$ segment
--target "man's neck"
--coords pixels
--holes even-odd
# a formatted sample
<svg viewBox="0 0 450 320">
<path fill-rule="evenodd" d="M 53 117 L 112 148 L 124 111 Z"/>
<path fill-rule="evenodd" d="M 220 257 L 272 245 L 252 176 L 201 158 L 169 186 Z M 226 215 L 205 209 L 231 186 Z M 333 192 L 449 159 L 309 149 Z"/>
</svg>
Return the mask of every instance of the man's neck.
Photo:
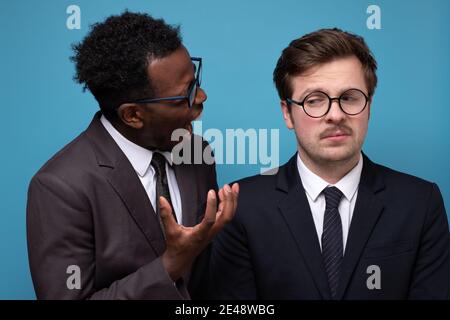
<svg viewBox="0 0 450 320">
<path fill-rule="evenodd" d="M 108 120 L 111 124 L 123 137 L 137 145 L 149 150 L 153 150 L 154 148 L 149 147 L 149 146 L 142 142 L 139 135 L 137 130 L 134 130 L 129 127 L 125 125 L 120 121 L 116 120 Z"/>
<path fill-rule="evenodd" d="M 300 157 L 305 166 L 315 174 L 320 177 L 327 182 L 331 184 L 336 184 L 340 180 L 355 167 L 358 163 L 360 159 L 361 154 L 359 153 L 350 158 L 337 161 L 325 161 L 321 162 L 313 161 L 303 152 L 299 151 Z"/>
</svg>

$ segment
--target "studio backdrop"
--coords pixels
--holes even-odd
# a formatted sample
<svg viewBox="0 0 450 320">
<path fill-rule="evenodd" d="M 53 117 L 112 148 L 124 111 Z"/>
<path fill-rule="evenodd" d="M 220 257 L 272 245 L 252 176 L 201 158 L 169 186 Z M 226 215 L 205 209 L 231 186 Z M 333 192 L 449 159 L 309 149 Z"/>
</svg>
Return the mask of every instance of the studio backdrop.
<svg viewBox="0 0 450 320">
<path fill-rule="evenodd" d="M 364 37 L 378 62 L 378 84 L 372 105 L 368 135 L 363 150 L 372 160 L 398 170 L 438 183 L 446 205 L 450 205 L 450 102 L 449 98 L 450 86 L 450 0 L 376 0 L 372 1 L 358 0 L 232 0 L 220 1 L 198 0 L 183 1 L 169 0 L 48 0 L 44 1 L 26 0 L 1 0 L 0 4 L 1 64 L 0 86 L 2 111 L 1 142 L 0 299 L 35 299 L 28 265 L 25 220 L 27 188 L 31 177 L 52 155 L 86 128 L 98 108 L 94 98 L 73 81 L 74 67 L 70 60 L 72 44 L 78 42 L 87 34 L 90 25 L 125 10 L 148 13 L 173 25 L 180 25 L 184 43 L 191 55 L 203 58 L 203 87 L 208 95 L 201 120 L 195 123 L 195 132 L 203 135 L 211 142 L 216 141 L 217 169 L 219 184 L 262 172 L 286 162 L 297 150 L 294 133 L 286 129 L 281 114 L 278 97 L 272 81 L 272 73 L 281 51 L 293 39 L 320 28 L 337 27 Z"/>
</svg>

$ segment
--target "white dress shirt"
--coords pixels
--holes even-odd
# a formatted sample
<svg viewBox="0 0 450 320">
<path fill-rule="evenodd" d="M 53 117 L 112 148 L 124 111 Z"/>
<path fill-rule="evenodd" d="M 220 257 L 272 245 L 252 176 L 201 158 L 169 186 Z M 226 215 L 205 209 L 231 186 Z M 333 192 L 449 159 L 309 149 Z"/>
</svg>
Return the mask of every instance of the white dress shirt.
<svg viewBox="0 0 450 320">
<path fill-rule="evenodd" d="M 153 151 L 144 148 L 132 142 L 126 138 L 112 126 L 112 124 L 102 115 L 100 120 L 105 128 L 126 156 L 130 162 L 138 176 L 156 213 L 156 173 L 154 169 L 151 165 L 151 161 L 153 156 Z M 170 152 L 166 152 L 156 151 L 164 155 L 167 161 L 166 164 L 166 172 L 168 180 L 169 190 L 172 204 L 179 224 L 182 224 L 182 216 L 181 197 L 175 174 L 172 168 L 172 160 Z"/>
<path fill-rule="evenodd" d="M 340 180 L 336 184 L 332 185 L 327 182 L 307 168 L 298 154 L 297 163 L 298 171 L 302 181 L 307 197 L 312 214 L 318 237 L 320 247 L 322 247 L 321 241 L 323 230 L 323 223 L 326 204 L 325 197 L 322 192 L 327 186 L 335 186 L 344 194 L 338 208 L 342 222 L 343 244 L 344 252 L 346 245 L 347 239 L 352 217 L 357 197 L 358 190 L 363 164 L 363 159 L 361 155 L 357 165 Z"/>
</svg>

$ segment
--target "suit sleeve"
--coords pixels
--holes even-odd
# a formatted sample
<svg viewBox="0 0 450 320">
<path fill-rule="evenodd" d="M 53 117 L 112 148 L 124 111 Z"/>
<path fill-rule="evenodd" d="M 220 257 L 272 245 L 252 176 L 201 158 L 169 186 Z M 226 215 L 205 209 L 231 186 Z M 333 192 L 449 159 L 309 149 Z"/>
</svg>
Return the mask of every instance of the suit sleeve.
<svg viewBox="0 0 450 320">
<path fill-rule="evenodd" d="M 184 298 L 169 277 L 163 266 L 161 258 L 156 259 L 123 278 L 113 282 L 108 288 L 97 288 L 95 281 L 95 235 L 94 224 L 89 202 L 83 196 L 66 182 L 52 175 L 41 173 L 34 177 L 31 182 L 28 193 L 27 214 L 27 233 L 28 251 L 31 274 L 36 293 L 38 299 L 180 299 Z"/>
<path fill-rule="evenodd" d="M 246 233 L 244 226 L 240 222 L 239 206 L 235 218 L 221 231 L 213 242 L 212 247 L 210 269 L 211 275 L 210 296 L 215 299 L 224 299 L 253 300 L 258 298 L 255 281 L 255 276 L 249 251 Z"/>
<path fill-rule="evenodd" d="M 433 183 L 430 197 L 428 210 L 422 233 L 420 246 L 413 274 L 409 295 L 409 299 L 450 299 L 450 238 L 447 217 L 442 197 L 437 185 Z"/>
</svg>

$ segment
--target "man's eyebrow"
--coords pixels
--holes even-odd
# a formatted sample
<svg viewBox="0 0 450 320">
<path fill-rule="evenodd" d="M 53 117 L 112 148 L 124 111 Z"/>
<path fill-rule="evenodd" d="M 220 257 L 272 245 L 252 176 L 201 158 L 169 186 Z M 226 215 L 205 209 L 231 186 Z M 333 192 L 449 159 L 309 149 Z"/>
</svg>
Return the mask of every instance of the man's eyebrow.
<svg viewBox="0 0 450 320">
<path fill-rule="evenodd" d="M 309 88 L 308 88 L 302 92 L 301 93 L 299 96 L 302 100 L 303 99 L 309 94 L 317 91 L 321 91 L 327 93 L 326 89 L 322 87 L 311 87 Z"/>
<path fill-rule="evenodd" d="M 315 92 L 319 91 L 323 92 L 327 94 L 331 97 L 328 90 L 322 87 L 311 87 L 309 88 L 308 88 L 299 95 L 300 98 L 303 99 L 309 94 Z M 344 92 L 350 89 L 358 89 L 364 91 L 364 90 L 359 88 L 356 86 L 345 86 L 339 90 L 339 92 L 338 96 Z"/>
<path fill-rule="evenodd" d="M 186 96 L 188 95 L 188 91 L 194 81 L 195 81 L 196 77 L 197 66 L 196 64 L 192 62 L 193 70 L 194 72 L 193 77 L 192 77 L 186 82 L 185 83 L 183 87 L 179 92 L 180 93 L 176 95 L 178 96 Z"/>
<path fill-rule="evenodd" d="M 193 78 L 188 81 L 190 82 L 186 82 L 182 89 L 178 92 L 180 93 L 176 95 L 178 96 L 186 96 L 188 95 L 188 91 L 191 86 L 193 82 L 194 80 L 195 82 L 195 74 Z"/>
</svg>

